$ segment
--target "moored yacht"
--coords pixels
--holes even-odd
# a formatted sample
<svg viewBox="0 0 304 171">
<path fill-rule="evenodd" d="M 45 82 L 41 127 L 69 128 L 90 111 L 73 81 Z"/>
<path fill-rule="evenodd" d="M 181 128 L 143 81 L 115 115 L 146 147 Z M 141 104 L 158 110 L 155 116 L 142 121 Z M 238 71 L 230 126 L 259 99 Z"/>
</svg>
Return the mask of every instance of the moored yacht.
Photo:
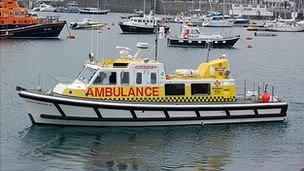
<svg viewBox="0 0 304 171">
<path fill-rule="evenodd" d="M 301 25 L 295 22 L 290 22 L 274 21 L 269 21 L 264 24 L 264 27 L 266 31 L 281 32 L 303 32 L 304 30 L 304 25 Z"/>
<path fill-rule="evenodd" d="M 155 33 L 155 27 L 156 23 L 158 23 L 160 27 L 164 27 L 165 32 L 168 32 L 170 28 L 170 27 L 160 22 L 162 21 L 162 20 L 156 17 L 151 13 L 149 15 L 145 15 L 142 17 L 132 17 L 127 21 L 118 23 L 123 33 L 146 33 L 148 34 Z"/>
<path fill-rule="evenodd" d="M 196 69 L 178 69 L 172 74 L 166 73 L 164 65 L 158 61 L 147 58 L 143 56 L 143 50 L 148 48 L 147 44 L 142 43 L 137 45 L 139 49 L 135 55 L 129 55 L 128 48 L 120 47 L 120 57 L 116 58 L 105 58 L 98 60 L 91 54 L 76 80 L 70 83 L 59 83 L 54 88 L 49 90 L 40 89 L 28 89 L 16 87 L 18 94 L 24 101 L 27 107 L 29 117 L 33 124 L 44 124 L 90 126 L 149 126 L 196 125 L 230 123 L 258 122 L 275 121 L 283 121 L 286 116 L 288 104 L 277 97 L 274 93 L 274 87 L 270 85 L 247 93 L 246 87 L 242 95 L 237 95 L 237 87 L 234 79 L 230 77 L 229 63 L 227 58 L 223 55 L 218 59 L 202 61 Z M 267 87 L 271 87 L 273 89 L 269 92 Z"/>
<path fill-rule="evenodd" d="M 201 33 L 198 27 L 189 26 L 185 25 L 182 25 L 180 34 L 176 36 L 169 35 L 167 39 L 167 44 L 168 46 L 181 47 L 194 47 L 207 48 L 207 43 L 211 43 L 213 48 L 232 48 L 235 44 L 240 38 L 240 35 L 228 37 L 224 37 L 218 33 Z"/>
<path fill-rule="evenodd" d="M 79 9 L 79 13 L 84 14 L 94 14 L 105 15 L 109 13 L 111 11 L 107 9 L 103 9 L 103 10 L 98 8 L 88 7 L 86 8 Z"/>
<path fill-rule="evenodd" d="M 202 26 L 207 27 L 232 27 L 234 24 L 234 20 L 229 17 L 228 17 L 221 13 L 217 12 L 214 12 L 210 15 L 212 16 L 207 17 L 202 24 Z"/>
</svg>

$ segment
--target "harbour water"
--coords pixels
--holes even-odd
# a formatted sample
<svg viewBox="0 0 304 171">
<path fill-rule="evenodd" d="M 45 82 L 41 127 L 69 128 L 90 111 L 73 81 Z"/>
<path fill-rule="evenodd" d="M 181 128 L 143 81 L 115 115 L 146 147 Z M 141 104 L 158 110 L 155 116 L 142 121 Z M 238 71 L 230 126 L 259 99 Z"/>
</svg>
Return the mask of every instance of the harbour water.
<svg viewBox="0 0 304 171">
<path fill-rule="evenodd" d="M 73 80 L 87 58 L 89 52 L 94 52 L 98 58 L 118 56 L 117 45 L 130 47 L 133 54 L 136 50 L 136 42 L 148 42 L 152 46 L 156 35 L 143 35 L 121 34 L 118 24 L 121 14 L 111 13 L 105 16 L 88 16 L 77 14 L 60 14 L 62 20 L 73 21 L 80 21 L 85 17 L 89 17 L 95 20 L 112 24 L 111 29 L 99 31 L 78 30 L 72 32 L 76 37 L 75 41 L 64 38 L 69 34 L 65 28 L 62 32 L 59 39 L 30 40 L 26 39 L 14 40 L 0 40 L 1 102 L 0 112 L 1 122 L 1 170 L 129 170 L 283 170 L 299 170 L 303 167 L 303 81 L 304 33 L 280 33 L 274 37 L 253 37 L 253 40 L 245 40 L 254 33 L 247 32 L 245 28 L 200 28 L 206 32 L 219 32 L 227 36 L 231 35 L 240 34 L 241 38 L 233 49 L 211 49 L 211 58 L 216 58 L 225 53 L 231 62 L 232 77 L 236 79 L 242 93 L 243 81 L 247 80 L 248 88 L 252 86 L 250 81 L 274 83 L 276 94 L 289 103 L 288 116 L 284 122 L 274 123 L 265 123 L 201 126 L 146 127 L 136 128 L 129 127 L 119 128 L 109 127 L 99 128 L 51 126 L 33 126 L 28 118 L 25 107 L 15 90 L 15 86 L 20 86 L 34 88 L 43 84 L 43 88 L 50 88 L 55 85 L 57 81 Z M 159 40 L 159 60 L 165 64 L 167 72 L 172 72 L 177 68 L 195 68 L 201 61 L 206 59 L 207 50 L 199 48 L 172 48 L 166 46 L 166 40 Z M 173 35 L 179 32 L 179 25 L 171 23 Z M 145 54 L 153 58 L 153 51 Z M 249 43 L 253 48 L 247 48 Z"/>
</svg>

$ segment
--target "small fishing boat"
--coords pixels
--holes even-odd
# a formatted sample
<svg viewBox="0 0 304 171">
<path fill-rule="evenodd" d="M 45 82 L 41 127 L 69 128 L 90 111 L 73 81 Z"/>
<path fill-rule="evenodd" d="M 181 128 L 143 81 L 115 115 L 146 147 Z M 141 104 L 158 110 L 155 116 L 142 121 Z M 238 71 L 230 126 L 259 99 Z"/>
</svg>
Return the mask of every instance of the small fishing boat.
<svg viewBox="0 0 304 171">
<path fill-rule="evenodd" d="M 240 36 L 239 35 L 230 37 L 224 37 L 221 35 L 217 33 L 209 33 L 211 34 L 205 33 L 201 33 L 198 27 L 190 26 L 186 25 L 182 25 L 181 32 L 179 35 L 175 36 L 170 35 L 167 39 L 167 44 L 168 46 L 181 47 L 194 47 L 207 48 L 207 44 L 211 42 L 213 48 L 232 48 L 235 44 L 240 38 Z"/>
<path fill-rule="evenodd" d="M 66 23 L 65 21 L 59 21 L 57 17 L 47 16 L 49 17 L 37 19 L 37 17 L 29 15 L 27 10 L 23 8 L 19 7 L 19 6 L 16 0 L 5 0 L 0 3 L 0 37 L 9 38 L 57 38 L 59 35 L 62 29 Z"/>
<path fill-rule="evenodd" d="M 94 21 L 93 21 L 89 18 L 85 18 L 80 22 L 71 22 L 70 24 L 70 28 L 75 29 L 100 29 L 108 25 L 106 23 L 102 23 Z"/>
<path fill-rule="evenodd" d="M 104 10 L 97 8 L 88 7 L 86 8 L 79 9 L 79 13 L 84 14 L 94 14 L 105 15 L 109 13 L 111 11 L 107 9 L 104 9 Z"/>
<path fill-rule="evenodd" d="M 96 60 L 92 53 L 75 81 L 68 83 L 59 83 L 53 89 L 45 90 L 43 88 L 31 89 L 16 87 L 18 94 L 24 101 L 27 107 L 29 117 L 33 124 L 45 124 L 87 126 L 160 126 L 183 125 L 194 125 L 255 122 L 283 121 L 286 116 L 288 104 L 275 95 L 273 86 L 267 85 L 254 91 L 248 91 L 244 85 L 244 94 L 237 94 L 237 87 L 234 79 L 230 77 L 229 63 L 225 54 L 218 59 L 202 61 L 196 69 L 178 69 L 172 74 L 166 73 L 164 64 L 143 56 L 143 50 L 148 48 L 147 44 L 139 43 L 137 52 L 134 56 L 129 54 L 129 49 L 121 46 L 120 57 L 116 58 L 107 58 Z M 269 93 L 267 87 L 272 87 Z"/>
<path fill-rule="evenodd" d="M 265 33 L 259 32 L 254 32 L 254 36 L 268 37 L 277 36 L 277 34 L 273 33 L 269 33 L 263 32 Z"/>
<path fill-rule="evenodd" d="M 143 17 L 131 17 L 128 21 L 122 22 L 120 22 L 119 25 L 123 33 L 128 33 L 147 34 L 151 34 L 155 33 L 155 26 L 157 22 L 161 27 L 163 27 L 164 28 L 166 33 L 169 31 L 170 27 L 160 22 L 163 20 L 156 18 L 152 12 L 148 15 L 144 15 Z"/>
<path fill-rule="evenodd" d="M 249 19 L 243 18 L 234 18 L 234 20 L 233 18 L 234 22 L 233 26 L 243 27 L 247 27 L 249 25 L 250 21 Z"/>
</svg>

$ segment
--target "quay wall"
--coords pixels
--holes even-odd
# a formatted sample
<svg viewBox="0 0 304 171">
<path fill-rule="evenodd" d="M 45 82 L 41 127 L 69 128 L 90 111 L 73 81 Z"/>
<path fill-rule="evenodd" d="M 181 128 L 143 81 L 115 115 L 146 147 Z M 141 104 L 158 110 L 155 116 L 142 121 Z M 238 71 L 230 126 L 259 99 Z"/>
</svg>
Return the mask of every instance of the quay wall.
<svg viewBox="0 0 304 171">
<path fill-rule="evenodd" d="M 134 12 L 134 9 L 140 10 L 144 10 L 143 8 L 144 4 L 144 0 L 90 0 L 76 0 L 77 3 L 82 7 L 97 7 L 110 9 L 113 12 L 131 13 Z M 183 1 L 171 1 L 157 0 L 156 11 L 157 14 L 161 14 L 174 15 L 180 12 L 186 11 L 188 10 L 197 9 L 200 7 L 203 12 L 206 12 L 210 10 L 210 4 L 206 1 L 207 2 L 201 1 L 200 5 L 199 2 Z M 229 10 L 229 5 L 227 4 L 215 4 L 211 6 L 215 10 L 222 11 L 223 9 L 228 12 Z M 145 11 L 147 12 L 153 9 L 154 4 L 154 0 L 146 0 Z"/>
</svg>

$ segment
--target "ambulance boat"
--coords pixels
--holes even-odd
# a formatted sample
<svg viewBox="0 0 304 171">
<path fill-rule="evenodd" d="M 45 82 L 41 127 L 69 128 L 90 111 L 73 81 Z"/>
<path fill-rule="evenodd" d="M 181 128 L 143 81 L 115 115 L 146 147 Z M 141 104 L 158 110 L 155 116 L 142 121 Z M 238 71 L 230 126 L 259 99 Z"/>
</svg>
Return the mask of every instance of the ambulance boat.
<svg viewBox="0 0 304 171">
<path fill-rule="evenodd" d="M 147 48 L 146 44 L 141 44 L 135 55 L 130 55 L 127 48 L 121 48 L 120 57 L 114 58 L 96 60 L 93 55 L 89 55 L 89 60 L 84 64 L 83 68 L 75 80 L 70 83 L 59 83 L 52 90 L 34 89 L 27 89 L 20 87 L 15 87 L 19 95 L 24 101 L 28 111 L 28 115 L 33 124 L 48 124 L 82 126 L 159 126 L 182 125 L 196 125 L 215 124 L 261 122 L 272 121 L 283 121 L 286 116 L 288 104 L 277 97 L 274 93 L 274 87 L 270 85 L 258 88 L 257 91 L 247 91 L 244 87 L 244 94 L 238 96 L 235 80 L 230 77 L 230 73 L 228 59 L 224 56 L 214 60 L 207 60 L 200 63 L 196 69 L 177 69 L 174 74 L 167 74 L 164 65 L 158 61 L 143 57 L 143 50 Z M 266 92 L 271 88 L 271 92 Z"/>
</svg>

